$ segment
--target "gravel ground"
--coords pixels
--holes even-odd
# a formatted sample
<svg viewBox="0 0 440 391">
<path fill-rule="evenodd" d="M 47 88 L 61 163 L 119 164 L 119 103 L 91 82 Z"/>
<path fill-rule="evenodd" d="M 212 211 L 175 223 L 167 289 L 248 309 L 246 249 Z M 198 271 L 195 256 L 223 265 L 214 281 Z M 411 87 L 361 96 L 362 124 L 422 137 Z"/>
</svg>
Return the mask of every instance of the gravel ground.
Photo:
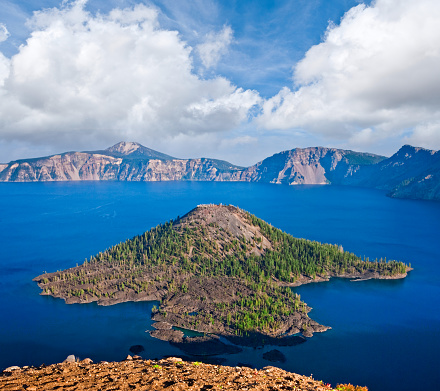
<svg viewBox="0 0 440 391">
<path fill-rule="evenodd" d="M 231 367 L 207 364 L 196 362 L 186 362 L 174 357 L 157 361 L 139 359 L 135 355 L 135 359 L 129 358 L 121 362 L 104 362 L 93 364 L 89 358 L 79 362 L 72 362 L 36 367 L 11 367 L 5 370 L 0 376 L 0 390 L 6 390 L 47 391 L 54 390 L 152 390 L 158 391 L 165 390 L 265 390 L 290 390 L 301 391 L 305 390 L 326 391 L 332 390 L 322 382 L 308 377 L 288 372 L 271 366 L 258 370 L 245 367 Z"/>
</svg>

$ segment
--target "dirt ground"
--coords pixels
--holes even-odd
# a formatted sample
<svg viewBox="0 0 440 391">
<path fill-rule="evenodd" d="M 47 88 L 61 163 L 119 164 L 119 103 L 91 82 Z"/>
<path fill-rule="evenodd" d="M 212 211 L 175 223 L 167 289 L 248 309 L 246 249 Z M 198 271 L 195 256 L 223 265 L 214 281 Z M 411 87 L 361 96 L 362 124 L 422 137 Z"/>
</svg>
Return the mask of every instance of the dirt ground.
<svg viewBox="0 0 440 391">
<path fill-rule="evenodd" d="M 258 370 L 245 367 L 231 367 L 193 362 L 185 362 L 178 358 L 170 358 L 156 361 L 139 359 L 126 359 L 121 362 L 103 362 L 95 364 L 88 359 L 78 362 L 55 364 L 47 366 L 15 368 L 5 370 L 0 376 L 0 389 L 5 391 L 14 390 L 38 391 L 43 390 L 153 390 L 157 391 L 166 390 L 170 391 L 179 390 L 264 390 L 327 391 L 332 389 L 329 385 L 317 380 L 285 371 L 271 366 Z"/>
</svg>

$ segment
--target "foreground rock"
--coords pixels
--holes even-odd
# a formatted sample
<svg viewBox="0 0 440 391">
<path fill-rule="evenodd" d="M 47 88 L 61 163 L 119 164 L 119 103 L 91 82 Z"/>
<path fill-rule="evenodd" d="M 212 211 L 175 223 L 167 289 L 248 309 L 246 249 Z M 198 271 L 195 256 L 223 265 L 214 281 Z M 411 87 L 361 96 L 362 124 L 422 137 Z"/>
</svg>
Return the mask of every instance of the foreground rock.
<svg viewBox="0 0 440 391">
<path fill-rule="evenodd" d="M 332 389 L 321 382 L 309 377 L 287 372 L 276 367 L 266 367 L 260 370 L 244 367 L 233 367 L 205 364 L 197 362 L 186 362 L 178 358 L 171 358 L 158 361 L 142 360 L 129 360 L 121 362 L 107 362 L 92 364 L 83 362 L 55 364 L 49 366 L 31 367 L 4 372 L 0 376 L 0 389 L 5 391 L 20 390 L 43 390 L 47 391 L 56 390 L 153 390 L 157 391 L 170 390 L 253 390 L 263 391 L 270 390 L 323 391 Z"/>
</svg>

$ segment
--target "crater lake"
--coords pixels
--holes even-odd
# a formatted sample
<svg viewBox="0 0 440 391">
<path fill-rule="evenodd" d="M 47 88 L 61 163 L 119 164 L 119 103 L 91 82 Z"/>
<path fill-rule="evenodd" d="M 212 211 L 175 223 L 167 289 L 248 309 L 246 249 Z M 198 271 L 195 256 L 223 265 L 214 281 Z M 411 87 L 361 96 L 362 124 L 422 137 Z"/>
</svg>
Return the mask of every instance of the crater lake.
<svg viewBox="0 0 440 391">
<path fill-rule="evenodd" d="M 339 382 L 366 385 L 372 390 L 394 390 L 439 389 L 440 379 L 440 203 L 387 198 L 382 191 L 350 187 L 326 186 L 289 186 L 252 183 L 166 182 L 60 182 L 56 183 L 0 183 L 0 314 L 0 367 L 48 364 L 62 361 L 70 354 L 96 361 L 123 360 L 132 345 L 144 345 L 144 358 L 159 358 L 166 355 L 183 356 L 182 352 L 167 343 L 150 337 L 152 302 L 123 303 L 108 307 L 91 304 L 66 305 L 63 300 L 40 295 L 41 291 L 32 279 L 39 274 L 68 268 L 113 245 L 187 212 L 199 204 L 214 203 L 232 204 L 246 210 L 294 236 L 343 246 L 344 250 L 372 259 L 384 257 L 410 263 L 414 269 L 404 280 L 373 280 L 354 282 L 338 279 L 293 288 L 312 309 L 310 316 L 321 324 L 332 326 L 331 330 L 314 336 L 301 345 L 289 347 L 275 347 L 287 357 L 286 363 L 275 363 L 284 369 L 335 384 Z M 274 347 L 266 346 L 262 349 L 244 348 L 242 353 L 217 357 L 226 365 L 248 365 L 259 368 L 272 364 L 261 357 Z"/>
</svg>

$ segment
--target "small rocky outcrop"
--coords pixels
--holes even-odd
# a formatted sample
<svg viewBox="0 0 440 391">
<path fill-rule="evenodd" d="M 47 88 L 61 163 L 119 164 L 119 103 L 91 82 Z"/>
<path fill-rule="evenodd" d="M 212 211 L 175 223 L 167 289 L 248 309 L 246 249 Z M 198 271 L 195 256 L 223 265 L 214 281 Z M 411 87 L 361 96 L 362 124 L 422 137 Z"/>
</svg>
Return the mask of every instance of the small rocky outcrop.
<svg viewBox="0 0 440 391">
<path fill-rule="evenodd" d="M 62 362 L 65 363 L 73 363 L 77 361 L 77 359 L 74 355 L 70 355 Z"/>
<path fill-rule="evenodd" d="M 279 362 L 284 363 L 286 360 L 286 358 L 284 354 L 280 351 L 276 349 L 274 349 L 263 354 L 263 359 L 273 362 Z"/>
</svg>

